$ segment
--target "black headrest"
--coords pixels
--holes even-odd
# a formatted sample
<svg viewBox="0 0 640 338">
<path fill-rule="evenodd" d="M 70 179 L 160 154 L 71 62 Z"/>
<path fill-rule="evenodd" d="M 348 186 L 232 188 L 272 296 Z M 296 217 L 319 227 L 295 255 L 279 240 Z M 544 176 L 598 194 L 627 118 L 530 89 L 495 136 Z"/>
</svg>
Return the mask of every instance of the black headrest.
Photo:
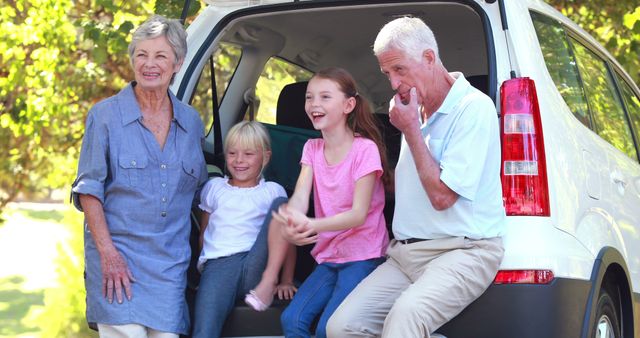
<svg viewBox="0 0 640 338">
<path fill-rule="evenodd" d="M 474 87 L 479 90 L 488 95 L 488 76 L 486 75 L 476 75 L 472 76 L 466 77 L 467 81 Z"/>
<path fill-rule="evenodd" d="M 313 126 L 306 114 L 304 109 L 307 84 L 309 82 L 302 82 L 292 83 L 285 86 L 280 93 L 277 104 L 276 123 L 279 125 L 283 125 L 306 129 L 314 130 Z"/>
</svg>

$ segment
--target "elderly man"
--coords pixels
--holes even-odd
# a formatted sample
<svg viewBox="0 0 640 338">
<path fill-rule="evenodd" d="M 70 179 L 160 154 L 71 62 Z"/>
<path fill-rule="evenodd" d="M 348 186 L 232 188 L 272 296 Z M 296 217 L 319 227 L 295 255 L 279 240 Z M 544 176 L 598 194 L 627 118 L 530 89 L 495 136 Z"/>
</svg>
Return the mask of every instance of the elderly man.
<svg viewBox="0 0 640 338">
<path fill-rule="evenodd" d="M 328 337 L 426 337 L 455 316 L 483 293 L 493 280 L 503 256 L 502 236 L 505 216 L 501 195 L 499 126 L 495 107 L 491 99 L 471 86 L 461 73 L 447 71 L 439 58 L 437 44 L 432 32 L 421 19 L 404 17 L 391 21 L 380 30 L 374 45 L 374 51 L 382 71 L 388 78 L 396 94 L 390 101 L 390 120 L 403 134 L 400 156 L 395 172 L 396 204 L 392 227 L 395 239 L 390 243 L 387 262 L 380 266 L 349 295 L 330 319 L 327 329 Z"/>
</svg>

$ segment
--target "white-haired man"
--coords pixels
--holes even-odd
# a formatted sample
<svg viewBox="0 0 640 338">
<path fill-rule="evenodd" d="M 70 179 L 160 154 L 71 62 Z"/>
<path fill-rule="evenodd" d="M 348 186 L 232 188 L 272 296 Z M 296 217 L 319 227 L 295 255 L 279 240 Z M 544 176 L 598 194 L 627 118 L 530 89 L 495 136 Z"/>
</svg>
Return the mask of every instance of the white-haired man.
<svg viewBox="0 0 640 338">
<path fill-rule="evenodd" d="M 388 78 L 395 93 L 389 104 L 390 121 L 403 133 L 401 150 L 395 174 L 396 202 L 392 226 L 395 239 L 388 248 L 388 260 L 358 285 L 333 315 L 327 326 L 328 337 L 384 337 L 397 338 L 426 337 L 455 316 L 484 292 L 495 276 L 503 256 L 502 236 L 505 216 L 501 194 L 499 125 L 495 107 L 490 98 L 471 86 L 461 73 L 448 73 L 439 58 L 437 44 L 431 29 L 421 19 L 404 17 L 391 21 L 381 29 L 374 44 L 374 51 L 382 71 Z"/>
</svg>

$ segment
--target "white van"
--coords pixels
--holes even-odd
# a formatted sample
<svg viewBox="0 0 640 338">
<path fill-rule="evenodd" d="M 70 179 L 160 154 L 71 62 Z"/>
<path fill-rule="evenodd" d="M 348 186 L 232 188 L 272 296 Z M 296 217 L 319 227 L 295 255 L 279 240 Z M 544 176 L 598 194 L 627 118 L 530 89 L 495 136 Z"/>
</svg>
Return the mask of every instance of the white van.
<svg viewBox="0 0 640 338">
<path fill-rule="evenodd" d="M 393 93 L 370 48 L 380 27 L 398 16 L 420 17 L 433 29 L 439 44 L 441 57 L 447 70 L 463 72 L 470 82 L 494 100 L 502 128 L 502 167 L 502 178 L 508 230 L 504 238 L 506 253 L 499 272 L 488 291 L 450 322 L 437 331 L 447 337 L 499 338 L 640 337 L 640 90 L 610 54 L 589 35 L 545 3 L 537 0 L 375 1 L 371 0 L 263 1 L 206 0 L 210 4 L 188 28 L 189 53 L 172 87 L 177 97 L 199 109 L 207 128 L 206 159 L 211 168 L 223 169 L 222 142 L 229 127 L 244 118 L 264 122 L 272 135 L 274 150 L 272 163 L 264 175 L 282 184 L 291 194 L 297 177 L 301 147 L 309 137 L 318 137 L 304 114 L 304 94 L 307 80 L 320 68 L 339 65 L 353 74 L 359 85 L 359 92 L 372 102 L 389 149 L 392 164 L 398 158 L 399 132 L 388 123 L 388 102 Z M 224 336 L 281 336 L 279 316 L 286 303 L 276 303 L 270 310 L 260 314 L 239 303 L 226 324 Z M 296 275 L 300 282 L 314 265 L 305 247 L 300 249 Z M 388 193 L 386 215 L 390 223 L 394 200 Z M 195 273 L 190 284 L 190 295 L 198 285 Z"/>
</svg>

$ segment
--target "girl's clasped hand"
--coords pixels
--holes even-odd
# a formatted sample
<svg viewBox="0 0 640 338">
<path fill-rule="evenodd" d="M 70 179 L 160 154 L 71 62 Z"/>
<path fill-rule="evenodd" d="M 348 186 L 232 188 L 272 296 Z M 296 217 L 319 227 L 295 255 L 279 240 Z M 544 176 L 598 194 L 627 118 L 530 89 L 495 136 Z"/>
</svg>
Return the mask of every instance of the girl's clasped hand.
<svg viewBox="0 0 640 338">
<path fill-rule="evenodd" d="M 288 239 L 293 243 L 297 245 L 305 245 L 315 243 L 319 237 L 317 231 L 310 226 L 310 219 L 303 213 L 285 204 L 278 209 L 278 212 L 272 212 L 273 220 L 281 224 L 280 228 L 283 233 L 283 236 Z"/>
</svg>

